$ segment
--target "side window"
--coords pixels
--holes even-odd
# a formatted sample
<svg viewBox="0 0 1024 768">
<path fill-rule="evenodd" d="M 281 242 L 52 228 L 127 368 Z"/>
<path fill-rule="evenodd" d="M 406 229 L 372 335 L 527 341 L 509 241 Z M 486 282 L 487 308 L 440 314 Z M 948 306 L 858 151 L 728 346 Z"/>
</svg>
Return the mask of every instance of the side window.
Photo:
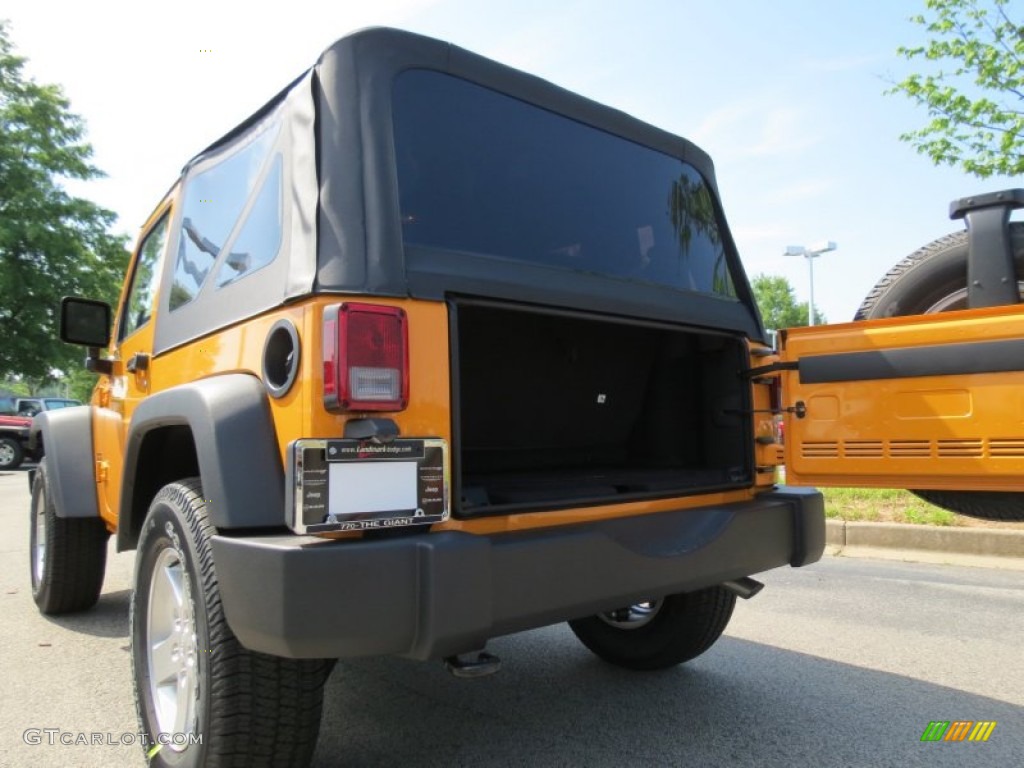
<svg viewBox="0 0 1024 768">
<path fill-rule="evenodd" d="M 166 243 L 169 217 L 165 214 L 159 222 L 146 236 L 141 245 L 133 274 L 131 286 L 120 325 L 119 340 L 123 339 L 147 323 L 151 317 L 154 297 L 161 270 L 159 266 Z"/>
<path fill-rule="evenodd" d="M 280 154 L 273 159 L 273 164 L 264 181 L 240 231 L 234 240 L 229 254 L 219 268 L 216 283 L 218 288 L 232 283 L 270 263 L 279 252 L 282 235 L 282 159 Z"/>
<path fill-rule="evenodd" d="M 172 311 L 192 301 L 202 288 L 252 194 L 265 165 L 276 134 L 276 130 L 267 130 L 254 141 L 239 151 L 189 179 L 184 190 L 182 226 L 168 308 Z M 224 261 L 238 263 L 243 259 L 234 259 L 234 252 Z M 247 270 L 233 269 L 232 278 Z"/>
</svg>

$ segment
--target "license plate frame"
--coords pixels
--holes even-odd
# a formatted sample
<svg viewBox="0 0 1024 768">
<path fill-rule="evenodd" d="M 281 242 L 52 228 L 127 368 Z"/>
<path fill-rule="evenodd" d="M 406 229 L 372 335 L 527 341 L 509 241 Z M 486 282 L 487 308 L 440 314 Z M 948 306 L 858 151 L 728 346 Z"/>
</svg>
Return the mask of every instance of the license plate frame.
<svg viewBox="0 0 1024 768">
<path fill-rule="evenodd" d="M 389 442 L 349 439 L 299 439 L 290 444 L 288 455 L 288 473 L 289 491 L 286 495 L 286 519 L 289 527 L 297 533 L 306 534 L 376 530 L 437 524 L 448 519 L 450 479 L 447 442 L 438 438 L 397 438 Z"/>
</svg>

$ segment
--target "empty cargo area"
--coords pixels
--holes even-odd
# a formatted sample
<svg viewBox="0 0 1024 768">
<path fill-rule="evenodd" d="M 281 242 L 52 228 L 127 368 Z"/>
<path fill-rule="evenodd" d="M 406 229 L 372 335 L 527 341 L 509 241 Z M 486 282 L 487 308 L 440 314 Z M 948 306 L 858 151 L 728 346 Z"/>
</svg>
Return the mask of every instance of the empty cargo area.
<svg viewBox="0 0 1024 768">
<path fill-rule="evenodd" d="M 719 333 L 575 313 L 549 312 L 481 303 L 453 304 L 453 342 L 457 515 L 469 516 L 517 510 L 543 509 L 689 494 L 747 484 L 752 478 L 748 391 L 739 375 L 746 365 L 742 339 Z"/>
</svg>

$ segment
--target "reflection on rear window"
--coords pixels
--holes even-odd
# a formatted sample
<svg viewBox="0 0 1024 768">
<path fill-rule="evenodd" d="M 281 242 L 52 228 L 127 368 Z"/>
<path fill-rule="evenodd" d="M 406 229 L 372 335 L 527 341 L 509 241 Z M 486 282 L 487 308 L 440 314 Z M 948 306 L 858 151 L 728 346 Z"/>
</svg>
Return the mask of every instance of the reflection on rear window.
<svg viewBox="0 0 1024 768">
<path fill-rule="evenodd" d="M 699 172 L 679 159 L 455 77 L 424 70 L 410 70 L 396 78 L 393 105 L 400 204 L 405 243 L 507 258 L 661 284 L 684 290 L 734 297 L 714 196 Z"/>
</svg>

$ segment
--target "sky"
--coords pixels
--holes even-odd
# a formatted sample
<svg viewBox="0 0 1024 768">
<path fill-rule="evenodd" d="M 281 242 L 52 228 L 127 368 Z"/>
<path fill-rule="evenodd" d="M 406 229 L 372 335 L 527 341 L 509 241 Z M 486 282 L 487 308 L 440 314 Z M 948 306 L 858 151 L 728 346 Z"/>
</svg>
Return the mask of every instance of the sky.
<svg viewBox="0 0 1024 768">
<path fill-rule="evenodd" d="M 924 31 L 908 19 L 923 10 L 924 0 L 716 0 L 374 0 L 370 2 L 298 0 L 276 3 L 180 0 L 160 4 L 137 0 L 6 0 L 0 9 L 18 53 L 30 59 L 25 71 L 39 82 L 61 84 L 74 112 L 85 118 L 95 162 L 108 176 L 70 189 L 118 213 L 118 230 L 134 236 L 188 159 L 235 126 L 309 66 L 332 41 L 365 26 L 392 26 L 436 37 L 539 76 L 695 142 L 712 156 L 727 219 L 748 274 L 784 275 L 804 302 L 809 296 L 807 260 L 782 255 L 787 246 L 836 241 L 838 248 L 815 261 L 815 305 L 832 323 L 851 319 L 864 296 L 889 268 L 917 248 L 964 225 L 947 217 L 951 199 L 1024 184 L 1015 178 L 978 179 L 948 167 L 937 167 L 897 137 L 926 123 L 926 113 L 901 96 L 883 93 L 914 68 L 896 53 L 898 46 L 923 43 Z"/>
</svg>

